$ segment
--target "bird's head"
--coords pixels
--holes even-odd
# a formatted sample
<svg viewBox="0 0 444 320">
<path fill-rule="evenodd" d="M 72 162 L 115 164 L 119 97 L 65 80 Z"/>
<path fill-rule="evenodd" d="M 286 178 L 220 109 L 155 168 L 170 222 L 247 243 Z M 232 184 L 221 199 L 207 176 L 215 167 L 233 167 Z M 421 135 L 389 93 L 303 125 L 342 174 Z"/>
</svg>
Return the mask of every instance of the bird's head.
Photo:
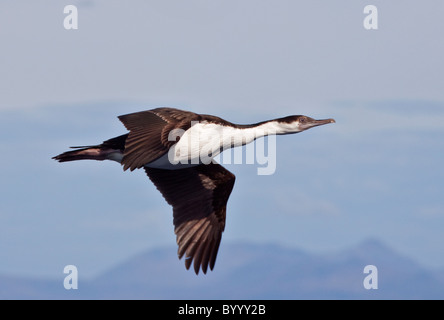
<svg viewBox="0 0 444 320">
<path fill-rule="evenodd" d="M 278 134 L 282 134 L 297 133 L 314 127 L 331 123 L 335 123 L 335 120 L 331 118 L 318 120 L 302 115 L 292 115 L 294 116 L 289 116 L 281 118 L 274 120 L 278 127 Z"/>
</svg>

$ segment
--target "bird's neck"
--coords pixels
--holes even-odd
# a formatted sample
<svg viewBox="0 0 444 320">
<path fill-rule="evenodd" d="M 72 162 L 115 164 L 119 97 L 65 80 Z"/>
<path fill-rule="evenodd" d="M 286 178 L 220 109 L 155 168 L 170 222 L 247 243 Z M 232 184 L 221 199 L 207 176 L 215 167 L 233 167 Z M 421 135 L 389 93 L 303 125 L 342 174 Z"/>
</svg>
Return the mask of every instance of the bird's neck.
<svg viewBox="0 0 444 320">
<path fill-rule="evenodd" d="M 233 147 L 241 146 L 250 143 L 256 139 L 266 136 L 273 135 L 278 135 L 296 133 L 301 131 L 293 125 L 285 123 L 280 122 L 277 120 L 272 120 L 250 125 L 245 125 L 227 126 L 223 128 L 224 144 L 225 146 L 230 140 Z"/>
<path fill-rule="evenodd" d="M 289 134 L 296 133 L 301 131 L 296 123 L 287 123 L 279 121 L 279 119 L 275 119 L 277 120 L 273 120 L 260 123 L 256 126 L 256 130 L 260 132 L 261 131 L 265 132 L 265 135 L 274 135 Z"/>
<path fill-rule="evenodd" d="M 238 125 L 239 128 L 247 132 L 251 132 L 255 133 L 257 137 L 260 137 L 270 135 L 276 135 L 296 133 L 301 131 L 298 126 L 293 123 L 286 123 L 279 121 L 281 119 L 274 119 L 276 120 L 265 121 L 254 124 L 248 125 Z"/>
</svg>

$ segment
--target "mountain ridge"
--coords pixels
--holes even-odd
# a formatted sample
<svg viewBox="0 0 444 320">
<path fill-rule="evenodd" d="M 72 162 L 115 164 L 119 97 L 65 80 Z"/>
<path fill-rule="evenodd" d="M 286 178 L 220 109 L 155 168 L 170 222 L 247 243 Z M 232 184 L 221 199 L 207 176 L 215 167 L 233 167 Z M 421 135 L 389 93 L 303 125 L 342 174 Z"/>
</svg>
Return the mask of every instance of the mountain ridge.
<svg viewBox="0 0 444 320">
<path fill-rule="evenodd" d="M 64 290 L 63 279 L 53 280 L 0 276 L 0 299 L 7 299 L 224 299 L 396 299 L 444 299 L 444 282 L 440 272 L 425 269 L 410 258 L 400 255 L 387 246 L 374 239 L 369 239 L 351 248 L 332 254 L 314 254 L 298 249 L 288 248 L 273 244 L 229 243 L 222 246 L 214 271 L 197 275 L 183 267 L 183 261 L 178 261 L 174 247 L 155 248 L 136 255 L 112 267 L 93 279 L 83 280 L 79 275 L 79 290 Z M 366 290 L 362 284 L 367 275 L 362 272 L 367 264 L 375 265 L 378 269 L 378 278 L 379 288 L 375 290 Z"/>
</svg>

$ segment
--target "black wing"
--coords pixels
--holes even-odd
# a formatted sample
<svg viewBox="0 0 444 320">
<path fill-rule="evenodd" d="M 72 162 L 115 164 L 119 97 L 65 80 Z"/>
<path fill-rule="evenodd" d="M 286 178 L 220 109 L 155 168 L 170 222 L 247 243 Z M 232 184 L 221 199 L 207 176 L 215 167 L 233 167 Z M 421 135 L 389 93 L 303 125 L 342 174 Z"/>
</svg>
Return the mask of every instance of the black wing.
<svg viewBox="0 0 444 320">
<path fill-rule="evenodd" d="M 197 275 L 201 267 L 205 274 L 208 266 L 213 269 L 225 224 L 226 214 L 226 205 L 235 181 L 235 176 L 230 172 L 218 164 L 211 163 L 207 165 L 201 165 L 185 169 L 169 170 L 145 168 L 146 173 L 167 201 L 173 208 L 173 220 L 178 247 L 178 255 L 180 260 L 185 254 L 185 265 L 188 270 L 194 260 L 194 269 Z"/>
<path fill-rule="evenodd" d="M 132 171 L 141 167 L 157 159 L 168 152 L 169 148 L 176 143 L 178 139 L 172 141 L 168 139 L 169 134 L 172 130 L 177 128 L 185 130 L 191 126 L 191 122 L 200 119 L 200 116 L 194 113 L 172 108 L 158 108 L 151 110 L 145 111 L 119 116 L 119 120 L 124 124 L 126 128 L 130 131 L 126 140 L 124 154 L 122 161 L 125 170 L 129 169 Z"/>
</svg>

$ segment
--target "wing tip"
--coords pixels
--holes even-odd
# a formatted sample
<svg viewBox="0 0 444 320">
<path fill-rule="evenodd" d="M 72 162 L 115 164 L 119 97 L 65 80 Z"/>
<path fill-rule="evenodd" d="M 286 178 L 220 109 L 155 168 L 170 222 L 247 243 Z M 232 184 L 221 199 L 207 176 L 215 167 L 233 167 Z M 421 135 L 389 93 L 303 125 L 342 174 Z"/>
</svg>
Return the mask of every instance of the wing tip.
<svg viewBox="0 0 444 320">
<path fill-rule="evenodd" d="M 207 274 L 208 268 L 211 272 L 214 269 L 219 247 L 222 238 L 219 238 L 209 242 L 205 241 L 194 251 L 187 255 L 186 252 L 182 246 L 182 250 L 178 249 L 178 258 L 181 260 L 185 253 L 185 266 L 188 271 L 192 264 L 195 273 L 197 276 L 202 269 L 203 274 Z"/>
</svg>

